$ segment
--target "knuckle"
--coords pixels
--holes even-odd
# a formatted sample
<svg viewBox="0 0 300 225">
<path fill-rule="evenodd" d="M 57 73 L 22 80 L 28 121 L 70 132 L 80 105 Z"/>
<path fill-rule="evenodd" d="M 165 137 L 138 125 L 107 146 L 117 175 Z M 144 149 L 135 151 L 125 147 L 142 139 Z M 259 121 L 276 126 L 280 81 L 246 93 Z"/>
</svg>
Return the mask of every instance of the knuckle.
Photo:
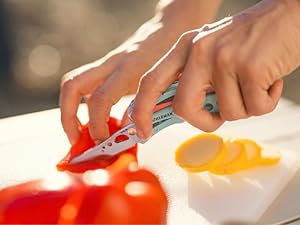
<svg viewBox="0 0 300 225">
<path fill-rule="evenodd" d="M 211 24 L 207 23 L 205 24 L 200 28 L 202 32 L 203 31 L 209 31 L 211 26 L 213 25 Z"/>
<path fill-rule="evenodd" d="M 259 116 L 265 114 L 269 112 L 271 112 L 273 107 L 272 107 L 269 105 L 262 102 L 253 102 L 248 108 L 247 106 L 247 111 L 249 115 L 254 116 Z"/>
<path fill-rule="evenodd" d="M 188 31 L 183 33 L 180 37 L 180 39 L 179 37 L 180 42 L 185 42 L 183 43 L 190 42 L 198 33 L 198 31 L 196 30 L 191 30 L 193 31 Z"/>
<path fill-rule="evenodd" d="M 269 107 L 268 105 L 266 112 L 265 110 L 264 114 L 272 112 L 276 107 L 278 105 L 275 103 L 271 104 L 269 104 Z"/>
<path fill-rule="evenodd" d="M 101 104 L 101 105 L 105 105 L 111 103 L 111 100 L 108 93 L 104 90 L 102 88 L 98 88 L 91 96 L 89 100 L 89 102 L 91 106 L 92 107 L 93 107 L 97 106 Z"/>
<path fill-rule="evenodd" d="M 157 85 L 158 85 L 157 82 L 160 81 L 156 78 L 158 77 L 157 74 L 158 74 L 156 70 L 152 70 L 151 72 L 144 76 L 142 78 L 140 82 L 140 90 L 147 90 L 151 89 Z"/>
<path fill-rule="evenodd" d="M 127 53 L 126 57 L 123 57 L 119 64 L 121 70 L 128 70 L 129 72 L 133 72 L 134 69 L 138 68 L 140 63 L 144 60 L 147 55 L 147 51 L 146 53 L 143 49 L 134 49 L 136 50 L 132 50 Z"/>
<path fill-rule="evenodd" d="M 195 59 L 197 59 L 198 63 L 200 63 L 207 60 L 207 56 L 211 54 L 208 53 L 211 51 L 210 46 L 211 45 L 210 42 L 211 42 L 209 37 L 203 37 L 193 42 L 193 43 L 191 47 L 191 56 Z"/>
<path fill-rule="evenodd" d="M 256 67 L 255 69 L 254 64 L 250 63 L 245 63 L 242 67 L 242 73 L 240 73 L 244 76 L 246 76 L 250 78 L 253 77 L 254 74 L 256 74 Z"/>
<path fill-rule="evenodd" d="M 72 76 L 71 72 L 69 72 L 65 74 L 61 77 L 61 86 L 65 84 L 64 83 L 72 79 L 73 76 Z"/>
<path fill-rule="evenodd" d="M 223 123 L 223 122 L 216 123 L 212 122 L 202 122 L 204 123 L 200 123 L 197 127 L 203 131 L 205 132 L 209 132 L 207 133 L 213 132 L 220 127 Z"/>
<path fill-rule="evenodd" d="M 210 132 L 214 132 L 219 126 L 218 127 L 212 126 L 205 126 L 199 129 L 203 130 L 202 131 L 210 133 Z"/>
<path fill-rule="evenodd" d="M 258 74 L 261 74 L 262 70 L 265 67 L 257 60 L 253 60 L 246 62 L 242 62 L 241 65 L 241 74 L 248 77 L 249 78 L 254 78 L 256 79 Z"/>
<path fill-rule="evenodd" d="M 95 131 L 98 131 L 98 128 L 101 126 L 96 126 L 99 124 L 94 122 L 96 121 L 92 119 L 89 123 L 89 125 L 88 125 L 92 135 L 93 133 L 94 135 Z"/>
<path fill-rule="evenodd" d="M 185 105 L 187 104 L 181 103 L 176 102 L 178 101 L 174 101 L 172 104 L 173 112 L 178 116 L 181 118 L 187 119 L 188 115 L 188 110 L 189 112 L 188 106 Z"/>
<path fill-rule="evenodd" d="M 224 67 L 225 66 L 231 63 L 232 61 L 231 53 L 228 48 L 224 47 L 221 47 L 217 49 L 215 57 L 216 65 L 218 68 L 223 69 Z"/>
<path fill-rule="evenodd" d="M 68 76 L 64 75 L 61 81 L 61 91 L 65 92 L 69 92 L 73 90 L 76 87 L 76 83 L 74 79 L 67 78 L 67 77 Z"/>
<path fill-rule="evenodd" d="M 241 119 L 246 118 L 247 114 L 243 111 L 239 110 L 236 110 L 232 111 L 226 111 L 220 112 L 220 115 L 222 119 L 228 121 L 232 121 Z"/>
<path fill-rule="evenodd" d="M 197 54 L 202 53 L 207 51 L 208 45 L 208 38 L 202 38 L 198 40 L 194 43 L 193 48 L 193 52 L 194 50 Z"/>
<path fill-rule="evenodd" d="M 247 111 L 249 115 L 253 116 L 257 116 L 260 115 L 258 108 L 257 108 L 253 106 L 249 106 L 248 108 L 247 106 Z"/>
</svg>

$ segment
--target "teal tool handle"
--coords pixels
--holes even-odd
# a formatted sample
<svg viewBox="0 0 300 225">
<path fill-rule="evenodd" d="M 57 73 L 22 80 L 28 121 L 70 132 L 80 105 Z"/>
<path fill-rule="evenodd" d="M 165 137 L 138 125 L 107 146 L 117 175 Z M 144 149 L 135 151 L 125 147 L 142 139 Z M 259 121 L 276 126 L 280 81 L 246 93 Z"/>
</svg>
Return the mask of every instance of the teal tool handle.
<svg viewBox="0 0 300 225">
<path fill-rule="evenodd" d="M 152 121 L 153 127 L 152 136 L 167 127 L 174 124 L 183 122 L 183 120 L 176 116 L 173 111 L 172 106 L 168 106 L 168 107 L 162 109 L 156 112 L 154 112 Z M 213 93 L 211 93 L 206 95 L 205 104 L 204 102 L 203 108 L 210 112 L 215 113 L 213 112 L 218 112 L 218 108 L 217 104 L 216 95 Z M 163 93 L 157 102 L 157 105 L 167 101 L 172 101 L 175 95 L 178 82 L 175 82 Z"/>
</svg>

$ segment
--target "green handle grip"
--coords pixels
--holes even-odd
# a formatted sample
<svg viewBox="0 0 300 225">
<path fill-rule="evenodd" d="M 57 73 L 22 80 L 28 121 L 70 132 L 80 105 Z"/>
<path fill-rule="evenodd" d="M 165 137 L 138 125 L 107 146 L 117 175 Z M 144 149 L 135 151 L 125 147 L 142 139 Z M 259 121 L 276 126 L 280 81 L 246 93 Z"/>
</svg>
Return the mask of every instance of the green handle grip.
<svg viewBox="0 0 300 225">
<path fill-rule="evenodd" d="M 153 121 L 153 127 L 152 136 L 154 135 L 163 129 L 171 125 L 178 123 L 182 123 L 184 121 L 183 120 L 176 116 L 174 112 L 173 111 L 172 106 L 169 106 L 165 108 L 154 113 L 152 123 Z M 213 112 L 218 112 L 218 109 L 216 95 L 213 93 L 206 95 L 205 104 L 204 102 L 203 108 L 210 112 L 215 113 Z M 166 97 L 168 99 L 175 95 L 176 89 L 177 88 L 173 89 L 172 87 L 173 83 L 163 94 L 160 99 L 159 99 L 157 104 L 161 103 L 161 102 L 165 101 Z"/>
<path fill-rule="evenodd" d="M 176 116 L 174 112 L 173 111 L 172 106 L 168 106 L 166 107 L 153 113 L 153 120 L 152 118 L 153 129 L 152 136 L 168 126 L 178 123 L 182 123 L 184 121 L 183 120 Z M 158 100 L 157 99 L 156 105 L 163 104 L 161 103 L 168 102 L 172 102 L 173 99 L 176 93 L 176 90 L 178 85 L 178 81 L 175 81 L 174 83 L 169 86 L 167 90 L 163 92 Z M 215 113 L 213 112 L 218 112 L 218 109 L 216 96 L 214 93 L 206 94 L 206 98 L 204 103 L 203 108 L 210 112 Z M 134 102 L 134 99 L 130 104 L 128 109 L 128 113 L 130 116 Z"/>
</svg>

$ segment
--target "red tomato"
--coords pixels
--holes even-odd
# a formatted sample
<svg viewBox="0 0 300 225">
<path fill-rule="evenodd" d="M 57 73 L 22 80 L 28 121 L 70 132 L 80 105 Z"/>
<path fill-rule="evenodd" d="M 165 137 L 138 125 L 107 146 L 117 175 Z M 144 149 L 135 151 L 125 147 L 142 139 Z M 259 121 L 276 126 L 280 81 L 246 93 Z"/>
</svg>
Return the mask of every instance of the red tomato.
<svg viewBox="0 0 300 225">
<path fill-rule="evenodd" d="M 69 164 L 70 160 L 79 155 L 90 148 L 96 146 L 90 135 L 88 127 L 86 125 L 81 127 L 81 135 L 79 139 L 71 148 L 66 156 L 59 162 L 57 166 L 58 170 L 63 171 L 67 170 L 76 173 L 80 173 L 84 172 L 88 170 L 92 170 L 101 168 L 105 168 L 109 166 L 113 166 L 115 163 L 118 164 L 119 158 L 122 154 L 128 154 L 128 153 L 132 155 L 131 160 L 136 161 L 137 144 L 126 151 L 119 155 L 113 157 L 109 159 L 96 159 L 74 165 Z M 108 122 L 109 130 L 111 135 L 120 129 L 121 125 L 120 121 L 116 119 L 111 117 Z M 118 167 L 120 170 L 120 166 L 115 166 Z"/>
<path fill-rule="evenodd" d="M 120 172 L 111 174 L 105 170 L 88 171 L 80 177 L 71 176 L 66 174 L 59 174 L 49 179 L 42 179 L 28 182 L 6 188 L 0 191 L 0 224 L 11 223 L 50 223 L 54 224 L 59 223 L 88 224 L 114 224 L 118 223 L 127 224 L 166 224 L 167 200 L 165 193 L 156 176 L 144 169 L 134 168 L 136 169 L 124 169 Z"/>
</svg>

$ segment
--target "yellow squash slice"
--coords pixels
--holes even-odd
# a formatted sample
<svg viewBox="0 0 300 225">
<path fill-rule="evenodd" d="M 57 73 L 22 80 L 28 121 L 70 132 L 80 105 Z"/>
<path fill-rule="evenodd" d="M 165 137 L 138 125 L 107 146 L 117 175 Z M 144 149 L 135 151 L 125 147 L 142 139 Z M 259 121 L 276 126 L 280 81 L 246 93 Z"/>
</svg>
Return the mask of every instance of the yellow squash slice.
<svg viewBox="0 0 300 225">
<path fill-rule="evenodd" d="M 210 171 L 211 172 L 217 174 L 231 174 L 237 171 L 241 170 L 241 168 L 245 163 L 246 159 L 247 160 L 243 145 L 241 143 L 237 142 L 233 142 L 229 140 L 225 142 L 224 153 L 225 154 L 220 155 L 216 159 L 211 166 Z"/>
<path fill-rule="evenodd" d="M 191 138 L 182 143 L 175 151 L 175 159 L 177 164 L 184 169 L 190 172 L 199 172 L 209 170 L 210 166 L 216 159 L 220 154 L 224 154 L 224 144 L 223 139 L 219 136 L 214 134 L 204 133 L 199 135 L 198 135 Z"/>
<path fill-rule="evenodd" d="M 246 157 L 246 161 L 242 164 L 240 169 L 242 170 L 244 169 L 248 169 L 258 165 L 261 158 L 261 150 L 262 148 L 254 141 L 249 139 L 237 138 L 239 139 L 235 139 L 234 142 L 242 144 Z"/>
<path fill-rule="evenodd" d="M 273 147 L 269 146 L 267 146 L 267 148 L 262 149 L 261 152 L 261 158 L 259 162 L 259 166 L 260 165 L 264 166 L 277 164 L 280 160 L 281 159 L 281 155 L 279 150 Z"/>
<path fill-rule="evenodd" d="M 198 172 L 207 171 L 221 175 L 231 174 L 240 171 L 252 168 L 259 165 L 263 166 L 272 165 L 278 163 L 281 157 L 279 150 L 270 146 L 263 148 L 253 140 L 243 138 L 231 139 L 224 141 L 223 138 L 214 134 L 205 133 L 198 135 L 191 138 L 182 143 L 175 151 L 175 159 L 177 164 L 188 172 Z"/>
</svg>

